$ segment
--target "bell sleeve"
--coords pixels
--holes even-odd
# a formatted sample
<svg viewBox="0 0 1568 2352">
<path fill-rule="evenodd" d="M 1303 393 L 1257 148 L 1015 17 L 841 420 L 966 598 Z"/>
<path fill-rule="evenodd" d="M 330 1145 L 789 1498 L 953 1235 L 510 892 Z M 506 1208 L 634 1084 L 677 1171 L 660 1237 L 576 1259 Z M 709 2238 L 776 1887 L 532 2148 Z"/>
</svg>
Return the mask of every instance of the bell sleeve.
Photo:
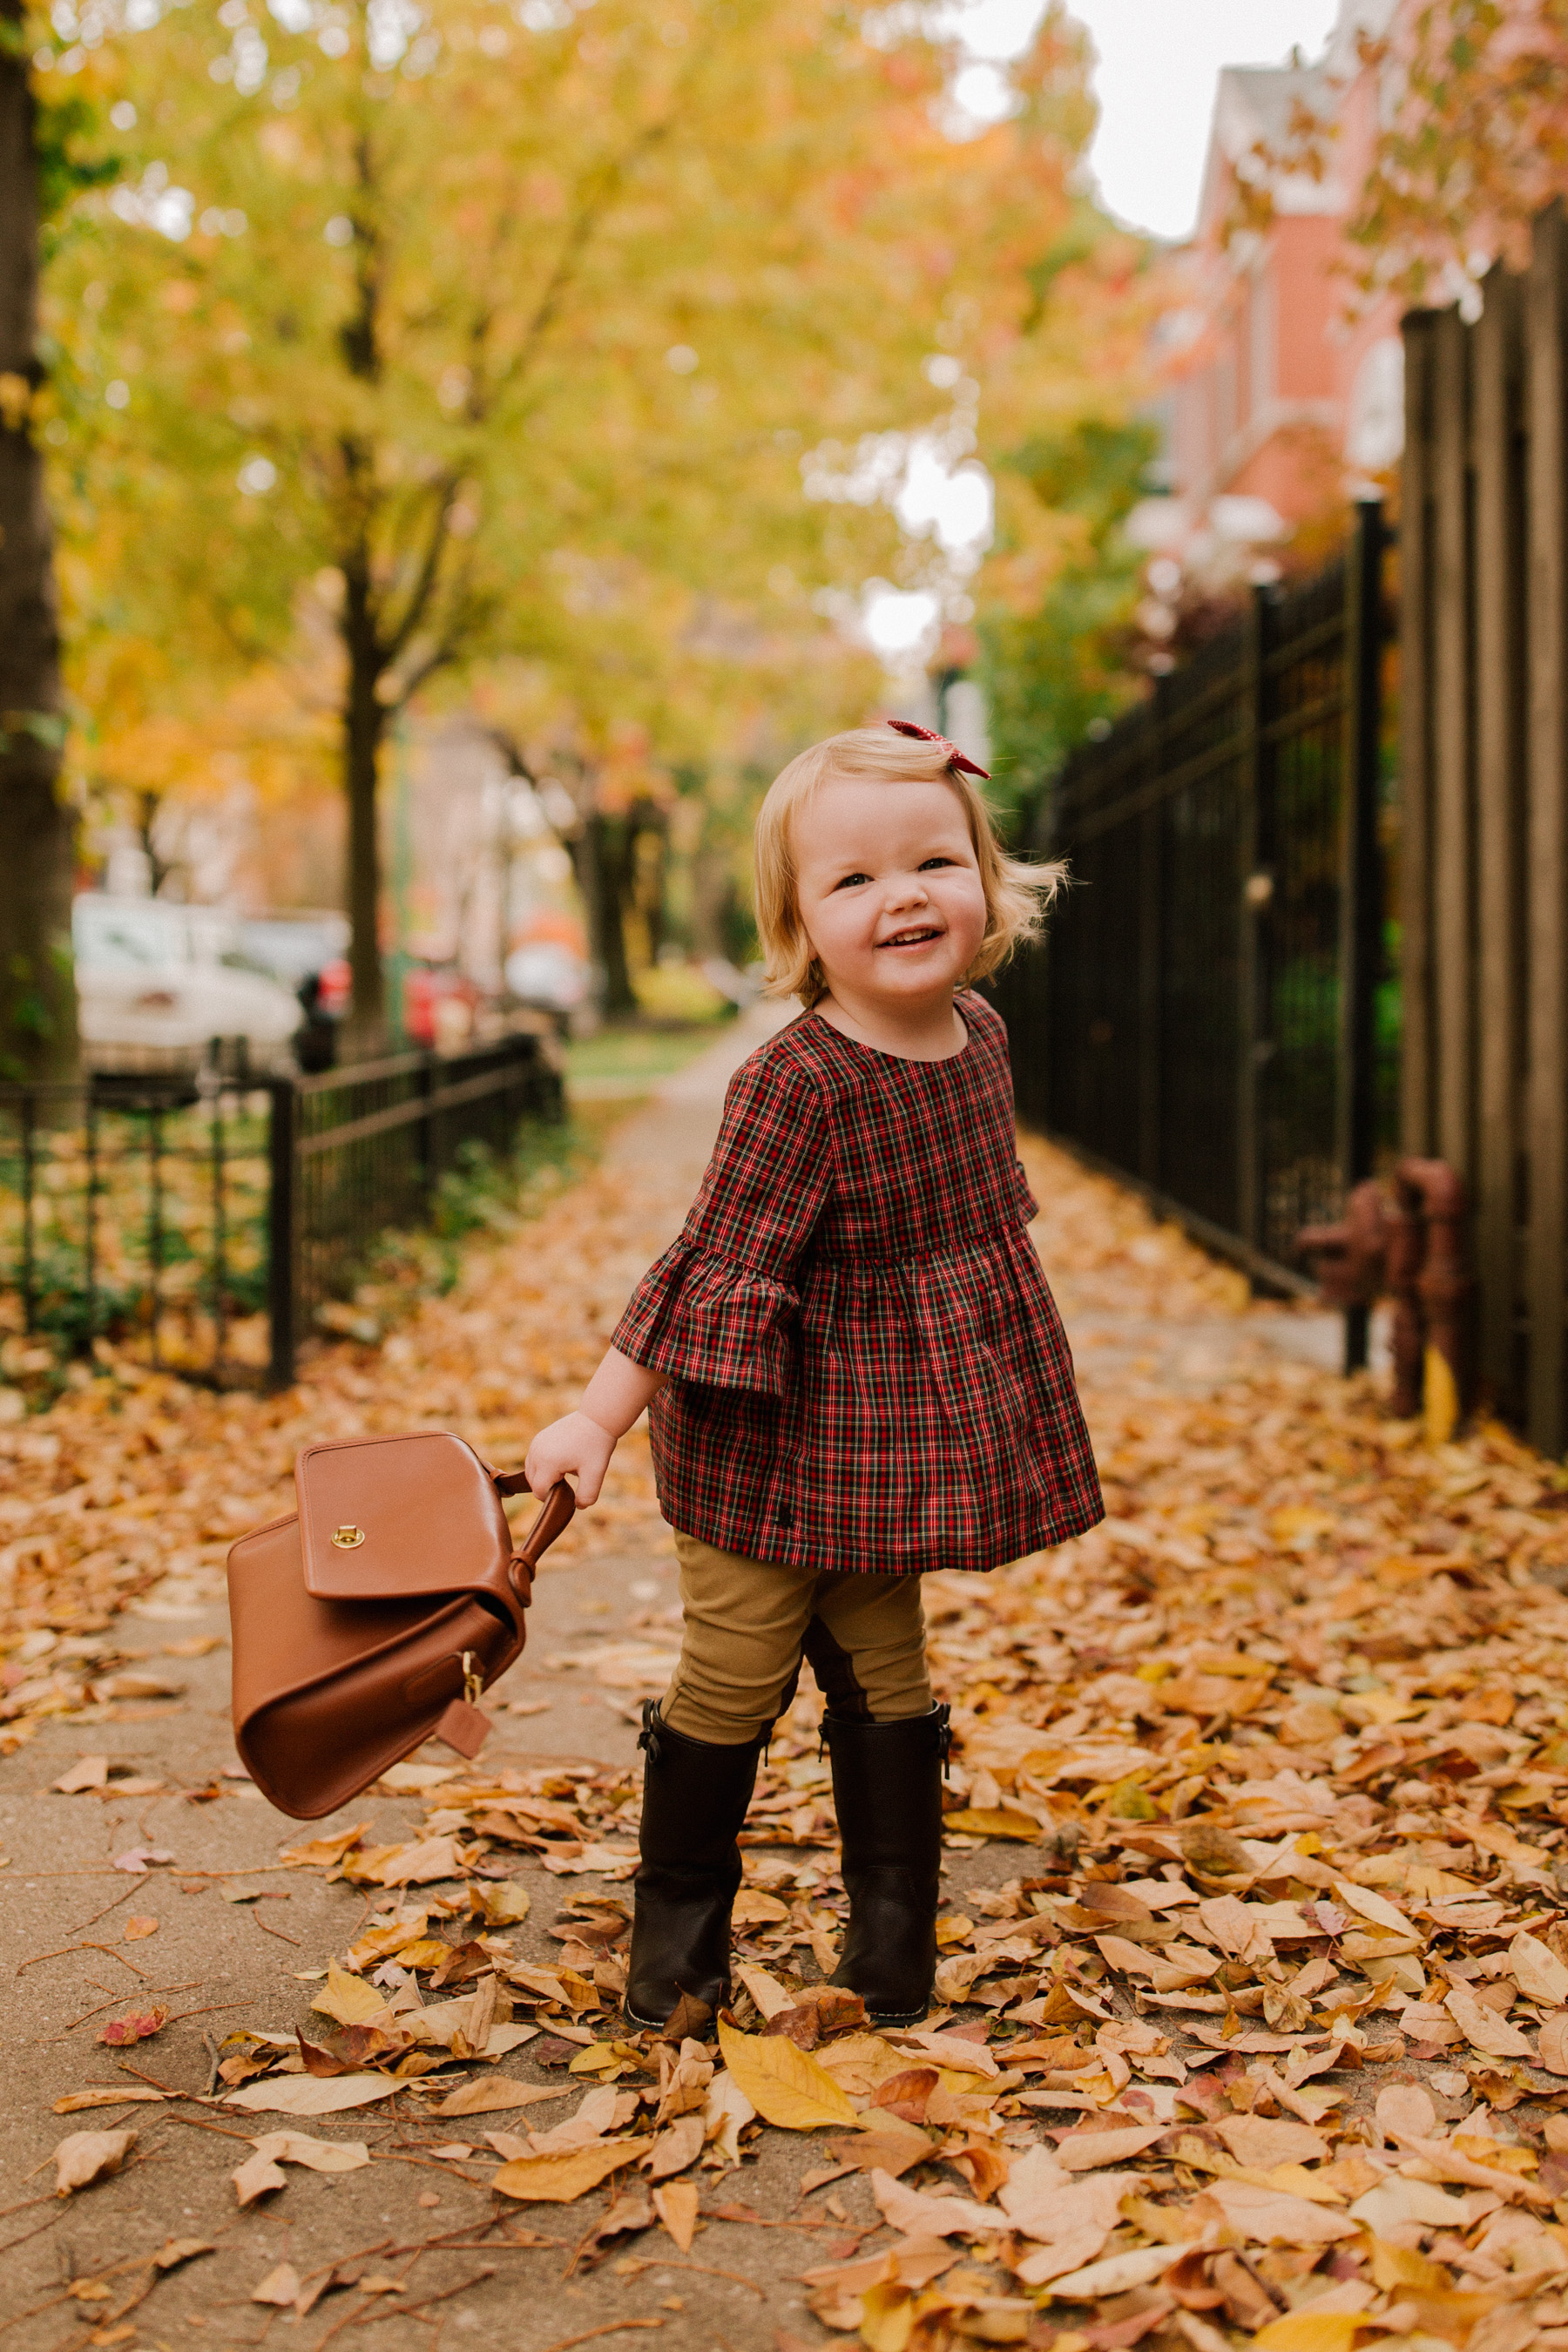
<svg viewBox="0 0 1568 2352">
<path fill-rule="evenodd" d="M 790 1327 L 800 1306 L 795 1271 L 832 1190 L 832 1149 L 826 1109 L 815 1088 L 800 1074 L 765 1063 L 743 1066 L 731 1082 L 717 1146 L 681 1235 L 639 1282 L 612 1338 L 615 1349 L 633 1360 L 679 1380 L 778 1397 L 784 1393 L 790 1365 Z"/>
</svg>

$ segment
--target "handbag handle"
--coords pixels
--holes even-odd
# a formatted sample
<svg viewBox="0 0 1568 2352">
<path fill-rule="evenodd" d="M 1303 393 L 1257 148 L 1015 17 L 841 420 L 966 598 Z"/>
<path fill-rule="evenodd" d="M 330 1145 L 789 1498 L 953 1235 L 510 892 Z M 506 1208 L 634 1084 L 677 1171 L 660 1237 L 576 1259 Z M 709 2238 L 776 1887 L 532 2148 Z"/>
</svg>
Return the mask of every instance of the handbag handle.
<svg viewBox="0 0 1568 2352">
<path fill-rule="evenodd" d="M 562 1478 L 545 1494 L 540 1511 L 521 1545 L 514 1550 L 509 1566 L 512 1580 L 527 1607 L 531 1598 L 532 1578 L 543 1551 L 562 1534 L 574 1517 L 577 1507 L 575 1493 L 568 1482 Z M 522 1471 L 510 1474 L 492 1473 L 498 1492 L 504 1496 L 531 1491 Z"/>
</svg>

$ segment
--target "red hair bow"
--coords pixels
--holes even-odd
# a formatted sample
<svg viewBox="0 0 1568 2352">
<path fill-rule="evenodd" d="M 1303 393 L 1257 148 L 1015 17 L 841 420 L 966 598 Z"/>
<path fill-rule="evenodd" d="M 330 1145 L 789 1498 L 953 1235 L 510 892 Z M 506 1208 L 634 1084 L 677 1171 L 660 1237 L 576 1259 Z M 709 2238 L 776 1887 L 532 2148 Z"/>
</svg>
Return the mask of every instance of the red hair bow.
<svg viewBox="0 0 1568 2352">
<path fill-rule="evenodd" d="M 884 722 L 896 731 L 911 738 L 942 746 L 948 754 L 948 765 L 988 782 L 990 772 L 978 765 L 945 737 L 915 722 L 899 719 L 889 719 Z"/>
</svg>

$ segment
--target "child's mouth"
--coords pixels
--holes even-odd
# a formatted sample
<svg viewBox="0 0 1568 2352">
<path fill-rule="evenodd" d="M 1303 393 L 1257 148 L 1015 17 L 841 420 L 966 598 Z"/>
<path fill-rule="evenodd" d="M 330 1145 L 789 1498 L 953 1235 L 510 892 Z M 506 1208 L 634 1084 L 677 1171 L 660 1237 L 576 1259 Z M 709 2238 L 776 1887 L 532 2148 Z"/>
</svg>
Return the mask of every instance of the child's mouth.
<svg viewBox="0 0 1568 2352">
<path fill-rule="evenodd" d="M 929 927 L 901 931 L 877 944 L 880 948 L 919 947 L 938 940 L 942 935 L 940 930 Z"/>
</svg>

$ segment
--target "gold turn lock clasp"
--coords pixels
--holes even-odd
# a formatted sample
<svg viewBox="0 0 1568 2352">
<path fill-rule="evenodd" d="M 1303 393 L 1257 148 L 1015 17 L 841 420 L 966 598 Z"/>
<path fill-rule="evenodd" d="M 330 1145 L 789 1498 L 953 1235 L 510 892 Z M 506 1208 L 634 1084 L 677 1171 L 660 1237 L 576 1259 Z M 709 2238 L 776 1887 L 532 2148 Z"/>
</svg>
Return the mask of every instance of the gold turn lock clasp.
<svg viewBox="0 0 1568 2352">
<path fill-rule="evenodd" d="M 464 1678 L 463 1696 L 468 1705 L 477 1706 L 483 1694 L 483 1681 L 475 1653 L 466 1650 L 460 1654 Z"/>
<path fill-rule="evenodd" d="M 345 1524 L 338 1527 L 333 1532 L 331 1539 L 334 1547 L 345 1549 L 359 1548 L 365 1540 L 364 1529 L 355 1525 Z"/>
</svg>

